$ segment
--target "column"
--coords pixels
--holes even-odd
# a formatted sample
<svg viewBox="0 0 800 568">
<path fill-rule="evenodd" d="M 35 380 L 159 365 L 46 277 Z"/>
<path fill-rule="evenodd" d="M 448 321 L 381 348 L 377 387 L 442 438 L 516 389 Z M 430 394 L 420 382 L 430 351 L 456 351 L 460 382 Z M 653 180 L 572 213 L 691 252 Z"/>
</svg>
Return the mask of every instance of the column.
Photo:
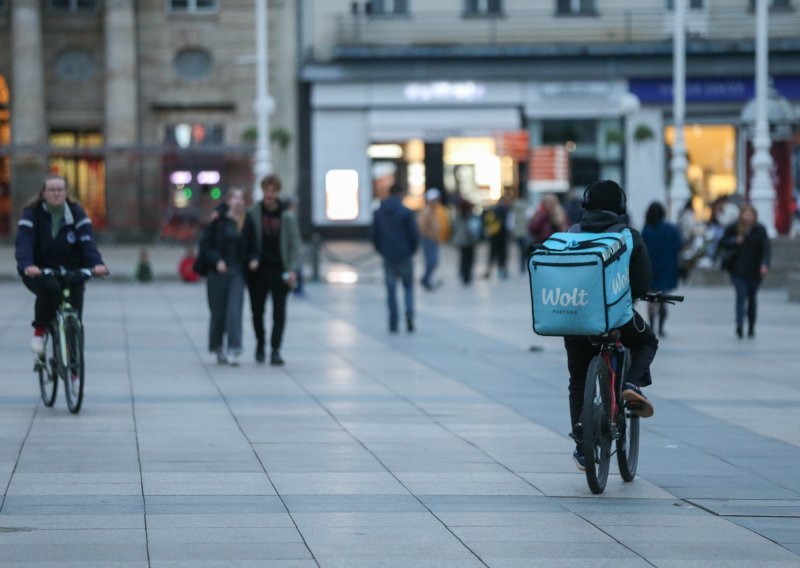
<svg viewBox="0 0 800 568">
<path fill-rule="evenodd" d="M 753 143 L 754 149 L 754 154 L 751 161 L 753 174 L 749 198 L 758 212 L 759 222 L 764 225 L 768 233 L 772 237 L 776 235 L 775 222 L 775 192 L 772 181 L 772 168 L 773 164 L 770 152 L 771 142 L 767 115 L 768 93 L 768 11 L 767 0 L 757 0 L 756 37 L 756 114 L 755 135 Z"/>
<path fill-rule="evenodd" d="M 136 25 L 135 4 L 133 0 L 106 0 L 104 18 L 106 66 L 105 103 L 105 143 L 108 150 L 106 156 L 106 196 L 108 227 L 111 232 L 122 238 L 135 238 L 141 236 L 143 231 L 143 197 L 139 182 L 140 156 L 132 151 L 138 142 L 138 98 Z"/>
<path fill-rule="evenodd" d="M 11 5 L 11 50 L 12 54 L 11 105 L 12 144 L 16 147 L 12 156 L 11 203 L 12 211 L 18 213 L 22 205 L 39 190 L 48 171 L 47 155 L 45 149 L 48 143 L 46 118 L 43 52 L 43 38 L 39 0 L 15 0 Z"/>
<path fill-rule="evenodd" d="M 672 149 L 672 157 L 670 165 L 671 175 L 669 194 L 669 209 L 671 219 L 676 220 L 685 203 L 691 195 L 686 177 L 687 161 L 684 134 L 685 102 L 685 60 L 686 56 L 685 41 L 685 24 L 686 0 L 675 0 L 674 7 L 673 67 L 673 109 L 675 137 Z"/>
<path fill-rule="evenodd" d="M 265 176 L 274 172 L 271 160 L 269 116 L 274 109 L 274 102 L 269 93 L 269 85 L 268 70 L 269 66 L 268 45 L 268 6 L 267 0 L 256 0 L 256 95 L 255 106 L 257 122 L 257 146 L 253 165 L 254 181 L 253 200 L 259 200 L 262 195 L 260 180 Z"/>
</svg>

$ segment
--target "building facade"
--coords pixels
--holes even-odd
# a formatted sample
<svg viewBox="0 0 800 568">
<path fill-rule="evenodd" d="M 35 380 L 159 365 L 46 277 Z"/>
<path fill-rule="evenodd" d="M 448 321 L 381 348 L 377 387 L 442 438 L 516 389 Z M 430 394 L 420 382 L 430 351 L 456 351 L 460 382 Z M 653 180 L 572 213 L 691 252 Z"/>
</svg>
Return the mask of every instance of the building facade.
<svg viewBox="0 0 800 568">
<path fill-rule="evenodd" d="M 110 238 L 139 239 L 159 235 L 166 239 L 185 240 L 193 236 L 199 223 L 230 186 L 253 186 L 252 161 L 255 142 L 255 9 L 253 0 L 0 0 L 0 239 L 14 232 L 13 221 L 23 204 L 39 189 L 47 172 L 66 175 L 73 194 L 86 206 L 99 232 Z M 296 3 L 289 0 L 269 1 L 270 76 L 276 111 L 271 115 L 273 164 L 291 193 L 295 188 L 296 94 Z"/>
<path fill-rule="evenodd" d="M 544 192 L 577 189 L 599 178 L 617 179 L 628 189 L 631 218 L 640 224 L 651 201 L 668 202 L 670 147 L 672 143 L 672 65 L 673 1 L 665 0 L 377 0 L 368 1 L 306 0 L 301 11 L 301 160 L 309 166 L 300 185 L 309 204 L 305 221 L 312 227 L 333 232 L 369 224 L 374 200 L 394 181 L 408 186 L 412 204 L 419 204 L 426 186 L 458 191 L 481 203 L 491 203 L 505 191 L 527 194 L 533 201 Z M 753 98 L 755 14 L 752 0 L 691 0 L 687 2 L 687 101 L 686 136 L 690 165 L 687 172 L 698 212 L 706 216 L 717 197 L 747 190 L 748 129 L 741 118 L 744 107 Z M 776 90 L 800 117 L 800 8 L 795 0 L 770 0 L 770 72 Z M 794 165 L 797 170 L 797 144 L 794 140 Z"/>
</svg>

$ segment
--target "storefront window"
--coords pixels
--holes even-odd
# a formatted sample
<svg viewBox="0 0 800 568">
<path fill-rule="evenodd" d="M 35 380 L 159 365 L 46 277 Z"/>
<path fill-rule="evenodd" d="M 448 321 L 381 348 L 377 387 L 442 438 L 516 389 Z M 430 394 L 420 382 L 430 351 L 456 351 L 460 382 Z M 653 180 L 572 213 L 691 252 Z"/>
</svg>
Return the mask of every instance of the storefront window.
<svg viewBox="0 0 800 568">
<path fill-rule="evenodd" d="M 325 177 L 326 217 L 332 221 L 351 221 L 357 219 L 359 214 L 359 185 L 358 172 L 354 170 L 345 169 L 341 170 L 331 170 L 327 172 Z"/>
<path fill-rule="evenodd" d="M 65 177 L 72 196 L 80 202 L 92 220 L 95 230 L 102 230 L 106 225 L 106 205 L 105 160 L 100 156 L 87 155 L 86 149 L 102 147 L 104 142 L 103 136 L 100 132 L 55 131 L 50 134 L 50 144 L 53 150 L 50 160 L 50 168 L 51 172 Z"/>
<path fill-rule="evenodd" d="M 694 208 L 699 217 L 706 219 L 710 216 L 711 206 L 718 198 L 735 193 L 737 185 L 736 166 L 736 128 L 732 125 L 707 125 L 695 124 L 685 126 L 684 131 L 688 165 L 686 174 L 693 197 Z M 665 128 L 665 140 L 670 150 L 674 144 L 675 132 L 673 125 Z"/>
</svg>

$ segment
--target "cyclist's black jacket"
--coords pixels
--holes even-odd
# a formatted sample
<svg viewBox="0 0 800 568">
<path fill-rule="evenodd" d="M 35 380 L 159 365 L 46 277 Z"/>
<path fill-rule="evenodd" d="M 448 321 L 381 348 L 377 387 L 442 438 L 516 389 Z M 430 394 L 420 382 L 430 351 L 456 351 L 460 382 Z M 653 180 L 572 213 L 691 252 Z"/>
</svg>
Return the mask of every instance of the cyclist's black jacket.
<svg viewBox="0 0 800 568">
<path fill-rule="evenodd" d="M 636 229 L 630 228 L 633 242 L 633 248 L 630 261 L 630 278 L 632 299 L 642 299 L 652 284 L 652 268 L 647 249 L 641 234 Z M 599 233 L 608 231 L 614 225 L 623 224 L 627 226 L 628 222 L 626 215 L 618 215 L 610 211 L 596 210 L 590 210 L 585 212 L 579 225 L 571 227 L 570 232 L 584 232 Z"/>
<path fill-rule="evenodd" d="M 28 266 L 35 265 L 41 268 L 57 268 L 61 266 L 69 269 L 90 268 L 103 263 L 103 259 L 95 244 L 91 221 L 83 209 L 78 203 L 66 201 L 61 227 L 54 238 L 51 234 L 51 216 L 44 202 L 39 206 L 25 208 L 18 223 L 18 231 L 16 236 L 15 251 L 18 272 L 21 276 Z"/>
</svg>

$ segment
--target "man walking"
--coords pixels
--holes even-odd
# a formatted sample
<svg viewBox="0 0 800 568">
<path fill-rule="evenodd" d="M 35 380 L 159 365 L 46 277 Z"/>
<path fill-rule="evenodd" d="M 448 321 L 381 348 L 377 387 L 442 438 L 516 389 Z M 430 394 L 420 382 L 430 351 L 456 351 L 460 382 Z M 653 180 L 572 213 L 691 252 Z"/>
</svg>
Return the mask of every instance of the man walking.
<svg viewBox="0 0 800 568">
<path fill-rule="evenodd" d="M 371 231 L 372 241 L 377 251 L 383 258 L 389 315 L 389 331 L 395 334 L 398 330 L 399 317 L 396 294 L 397 280 L 400 279 L 404 288 L 407 331 L 414 332 L 413 264 L 413 256 L 419 245 L 419 232 L 414 214 L 402 204 L 403 189 L 396 184 L 391 187 L 389 197 L 384 200 L 374 215 Z"/>
<path fill-rule="evenodd" d="M 422 286 L 429 291 L 434 290 L 440 283 L 434 282 L 433 275 L 438 265 L 440 244 L 449 239 L 450 225 L 447 212 L 442 204 L 441 193 L 437 188 L 431 188 L 425 193 L 426 205 L 420 216 L 419 222 L 425 261 L 425 272 L 421 281 Z"/>
</svg>

